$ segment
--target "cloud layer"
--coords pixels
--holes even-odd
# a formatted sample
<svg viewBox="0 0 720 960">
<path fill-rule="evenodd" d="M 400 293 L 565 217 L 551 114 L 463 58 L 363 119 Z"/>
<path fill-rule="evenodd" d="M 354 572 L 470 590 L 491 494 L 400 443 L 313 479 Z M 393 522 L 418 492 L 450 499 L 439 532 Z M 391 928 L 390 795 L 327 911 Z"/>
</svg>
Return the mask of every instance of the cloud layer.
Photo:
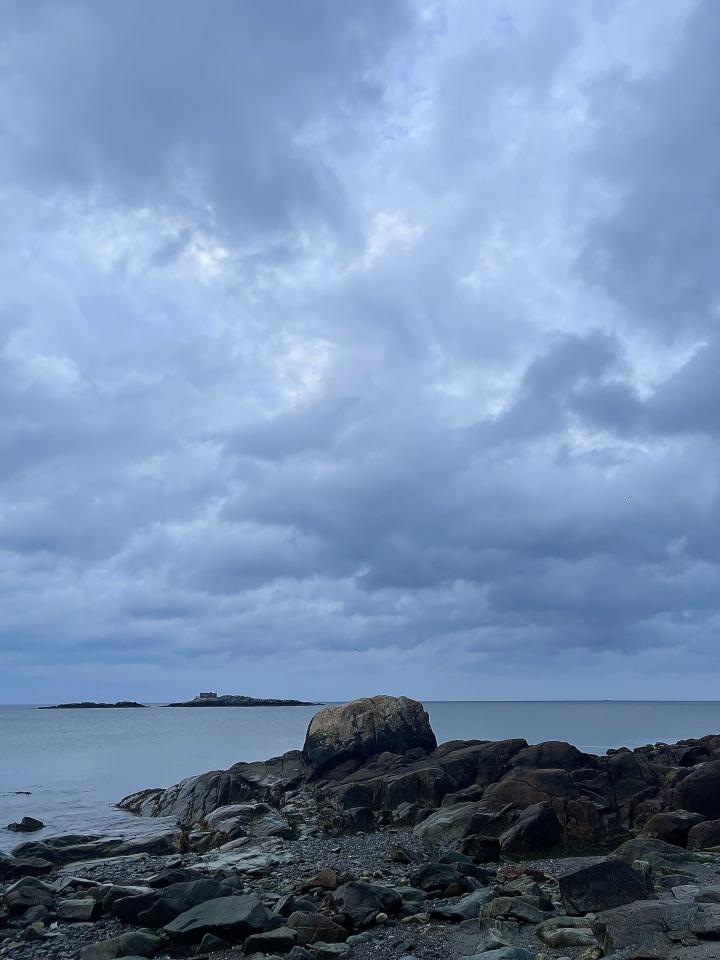
<svg viewBox="0 0 720 960">
<path fill-rule="evenodd" d="M 552 5 L 540 0 L 406 4 L 385 0 L 354 5 L 317 0 L 301 5 L 160 0 L 100 6 L 85 0 L 29 4 L 0 0 L 0 671 L 0 701 L 24 702 L 80 696 L 162 698 L 206 689 L 335 699 L 384 690 L 435 698 L 714 697 L 718 662 L 720 358 L 717 208 L 719 204 L 718 9 L 713 1 Z"/>
</svg>

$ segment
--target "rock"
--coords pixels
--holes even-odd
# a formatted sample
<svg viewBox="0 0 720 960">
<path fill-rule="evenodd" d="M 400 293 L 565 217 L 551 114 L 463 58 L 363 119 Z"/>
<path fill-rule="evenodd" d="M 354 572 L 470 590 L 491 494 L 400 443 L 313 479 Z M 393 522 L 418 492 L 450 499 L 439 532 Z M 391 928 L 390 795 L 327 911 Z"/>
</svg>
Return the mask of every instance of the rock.
<svg viewBox="0 0 720 960">
<path fill-rule="evenodd" d="M 651 899 L 654 895 L 650 874 L 637 871 L 620 859 L 608 858 L 558 877 L 559 890 L 566 912 L 571 915 L 582 914 L 615 908 L 635 901 Z"/>
<path fill-rule="evenodd" d="M 347 931 L 341 926 L 322 914 L 296 911 L 289 917 L 287 926 L 296 931 L 299 945 L 304 946 L 318 942 L 344 942 L 347 936 Z"/>
<path fill-rule="evenodd" d="M 521 947 L 500 947 L 502 948 L 492 949 L 479 954 L 475 954 L 462 958 L 462 960 L 533 960 L 533 954 L 525 948 Z"/>
<path fill-rule="evenodd" d="M 31 884 L 20 880 L 5 891 L 4 898 L 6 907 L 11 915 L 19 915 L 33 907 L 40 906 L 51 907 L 53 903 L 53 890 L 46 885 L 38 882 Z"/>
<path fill-rule="evenodd" d="M 47 926 L 51 920 L 52 916 L 47 906 L 42 905 L 38 905 L 29 908 L 24 914 L 23 921 L 27 923 L 41 922 Z"/>
<path fill-rule="evenodd" d="M 12 852 L 14 857 L 21 859 L 41 859 L 57 865 L 61 865 L 79 861 L 144 853 L 159 856 L 174 852 L 178 849 L 179 835 L 176 831 L 172 830 L 128 839 L 78 835 L 67 835 L 56 837 L 51 837 L 41 841 L 29 841 L 16 847 Z"/>
<path fill-rule="evenodd" d="M 684 810 L 657 813 L 644 825 L 641 836 L 659 839 L 671 844 L 679 846 L 686 846 L 689 832 L 696 825 L 703 822 L 702 815 Z"/>
<path fill-rule="evenodd" d="M 305 763 L 316 777 L 327 768 L 349 760 L 362 761 L 386 752 L 401 754 L 417 748 L 429 752 L 436 748 L 437 742 L 429 722 L 429 718 L 421 703 L 404 697 L 377 696 L 356 700 L 341 706 L 324 708 L 314 717 L 308 728 L 302 753 Z"/>
<path fill-rule="evenodd" d="M 8 824 L 6 830 L 13 832 L 33 832 L 44 828 L 45 824 L 41 821 L 29 816 L 24 816 L 21 821 Z"/>
<path fill-rule="evenodd" d="M 392 914 L 397 913 L 402 905 L 402 897 L 391 888 L 358 881 L 353 881 L 344 884 L 335 891 L 332 896 L 333 905 L 337 913 L 346 917 L 350 925 L 355 929 L 361 928 L 374 922 L 379 913 Z"/>
<path fill-rule="evenodd" d="M 485 791 L 484 802 L 499 807 L 508 804 L 518 810 L 555 798 L 570 799 L 580 797 L 578 786 L 567 771 L 560 769 L 536 769 L 519 767 L 510 770 L 496 783 L 490 785 Z"/>
<path fill-rule="evenodd" d="M 90 898 L 79 898 L 75 899 L 62 899 L 58 901 L 56 909 L 59 920 L 78 922 L 87 922 L 95 919 L 100 913 L 100 905 L 97 900 Z"/>
<path fill-rule="evenodd" d="M 454 864 L 442 863 L 431 863 L 423 866 L 410 874 L 410 884 L 427 892 L 434 892 L 440 895 L 444 894 L 448 896 L 453 895 L 447 892 L 453 886 L 457 887 L 459 892 L 467 891 L 467 882 L 465 877 Z"/>
<path fill-rule="evenodd" d="M 148 933 L 136 932 L 125 933 L 105 941 L 83 948 L 80 953 L 80 960 L 116 960 L 116 958 L 127 958 L 134 956 L 149 958 L 155 957 L 159 950 L 162 943 L 161 938 Z"/>
<path fill-rule="evenodd" d="M 699 861 L 698 857 L 681 847 L 670 844 L 658 839 L 638 837 L 627 841 L 621 845 L 610 855 L 614 858 L 620 858 L 630 865 L 636 861 L 647 861 L 654 869 L 674 869 L 686 863 Z"/>
<path fill-rule="evenodd" d="M 231 941 L 241 941 L 251 934 L 265 931 L 272 926 L 272 921 L 269 913 L 259 899 L 249 895 L 223 897 L 202 903 L 181 914 L 163 928 L 171 941 L 181 943 L 198 943 L 207 932 Z"/>
<path fill-rule="evenodd" d="M 599 913 L 590 926 L 607 956 L 617 951 L 627 951 L 626 956 L 639 956 L 634 948 L 642 947 L 646 952 L 640 956 L 668 956 L 670 944 L 667 932 L 687 933 L 698 908 L 694 905 L 670 902 L 648 901 L 639 901 Z"/>
<path fill-rule="evenodd" d="M 521 767 L 555 769 L 561 769 L 567 771 L 573 771 L 583 768 L 597 768 L 599 758 L 595 755 L 583 753 L 570 743 L 559 741 L 546 741 L 541 743 L 528 746 L 516 753 L 510 762 L 510 767 Z"/>
<path fill-rule="evenodd" d="M 708 820 L 720 819 L 720 759 L 699 764 L 682 780 L 678 783 L 673 792 L 673 806 L 680 809 L 698 813 Z"/>
<path fill-rule="evenodd" d="M 339 884 L 337 873 L 333 869 L 326 868 L 319 871 L 316 875 L 305 882 L 302 887 L 305 892 L 314 888 L 319 888 L 330 891 L 336 890 Z"/>
<path fill-rule="evenodd" d="M 249 936 L 244 943 L 244 952 L 247 957 L 254 952 L 286 954 L 295 946 L 298 938 L 297 932 L 289 927 L 284 926 Z"/>
<path fill-rule="evenodd" d="M 201 951 L 206 951 L 210 952 L 215 951 L 229 950 L 229 943 L 213 934 L 208 933 L 203 936 L 198 949 Z"/>
<path fill-rule="evenodd" d="M 481 915 L 486 918 L 516 921 L 520 923 L 536 924 L 546 920 L 549 914 L 541 909 L 524 897 L 508 897 L 500 896 L 491 900 L 482 907 Z"/>
<path fill-rule="evenodd" d="M 515 823 L 501 835 L 499 843 L 501 852 L 506 855 L 513 855 L 520 858 L 535 852 L 551 849 L 559 844 L 563 835 L 562 827 L 556 813 L 549 802 L 541 802 L 525 808 Z"/>
<path fill-rule="evenodd" d="M 225 805 L 214 810 L 204 818 L 209 830 L 228 840 L 249 836 L 260 837 L 279 837 L 288 839 L 293 837 L 293 830 L 285 819 L 273 808 L 264 802 Z"/>
<path fill-rule="evenodd" d="M 488 835 L 498 835 L 508 827 L 508 819 L 495 811 L 490 809 L 481 802 L 476 802 L 440 808 L 415 827 L 413 833 L 432 846 L 444 846 L 457 843 L 470 836 L 479 834 Z"/>
<path fill-rule="evenodd" d="M 687 837 L 687 849 L 692 851 L 712 848 L 720 846 L 720 820 L 708 820 L 691 827 Z"/>
<path fill-rule="evenodd" d="M 575 928 L 565 928 L 561 927 L 554 930 L 548 931 L 540 938 L 550 947 L 556 949 L 560 949 L 568 947 L 578 947 L 597 946 L 597 940 L 590 930 Z"/>
<path fill-rule="evenodd" d="M 206 902 L 231 895 L 235 892 L 229 884 L 208 878 L 202 878 L 194 881 L 177 883 L 158 890 L 115 900 L 111 907 L 112 913 L 124 921 L 152 927 L 161 927 L 192 908 Z"/>
<path fill-rule="evenodd" d="M 483 906 L 495 897 L 494 891 L 490 889 L 481 889 L 473 892 L 453 903 L 441 904 L 431 909 L 430 914 L 431 919 L 437 919 L 456 923 L 479 918 Z"/>
<path fill-rule="evenodd" d="M 480 834 L 471 834 L 460 841 L 458 845 L 459 851 L 468 856 L 476 863 L 498 862 L 500 859 L 500 842 L 499 838 Z"/>
<path fill-rule="evenodd" d="M 53 864 L 49 861 L 42 858 L 30 857 L 23 858 L 9 857 L 0 852 L 0 883 L 6 883 L 24 877 L 40 877 L 50 872 L 53 868 Z"/>
<path fill-rule="evenodd" d="M 341 960 L 349 955 L 350 951 L 350 947 L 344 943 L 329 943 L 317 942 L 312 947 L 312 953 L 316 960 Z"/>
</svg>

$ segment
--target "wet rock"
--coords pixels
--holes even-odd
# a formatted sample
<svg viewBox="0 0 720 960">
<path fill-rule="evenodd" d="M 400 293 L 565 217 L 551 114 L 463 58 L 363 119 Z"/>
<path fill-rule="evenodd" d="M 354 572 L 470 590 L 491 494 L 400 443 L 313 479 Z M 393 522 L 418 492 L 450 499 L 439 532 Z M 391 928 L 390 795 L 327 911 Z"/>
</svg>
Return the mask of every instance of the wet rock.
<svg viewBox="0 0 720 960">
<path fill-rule="evenodd" d="M 7 883 L 23 877 L 38 877 L 48 874 L 53 868 L 53 864 L 44 858 L 36 857 L 11 857 L 0 853 L 0 883 Z"/>
<path fill-rule="evenodd" d="M 645 861 L 656 869 L 674 869 L 687 863 L 696 862 L 699 858 L 682 847 L 675 846 L 658 839 L 638 837 L 627 841 L 614 850 L 611 857 L 621 859 L 630 864 L 636 861 Z"/>
<path fill-rule="evenodd" d="M 559 890 L 566 912 L 571 915 L 582 914 L 615 908 L 635 901 L 651 899 L 653 895 L 651 875 L 635 870 L 621 859 L 608 858 L 559 877 Z"/>
<path fill-rule="evenodd" d="M 202 878 L 194 881 L 177 883 L 156 891 L 116 900 L 112 905 L 113 914 L 127 922 L 153 927 L 163 926 L 181 914 L 198 905 L 212 900 L 231 895 L 234 891 L 231 885 L 207 878 Z"/>
<path fill-rule="evenodd" d="M 271 837 L 292 838 L 293 831 L 289 824 L 279 812 L 264 802 L 226 805 L 218 808 L 206 815 L 205 821 L 210 831 L 227 841 L 249 836 L 258 837 Z"/>
<path fill-rule="evenodd" d="M 171 941 L 181 943 L 198 943 L 207 932 L 231 941 L 241 941 L 251 934 L 265 931 L 273 926 L 272 920 L 269 913 L 259 899 L 249 895 L 223 897 L 202 903 L 181 914 L 163 928 Z"/>
<path fill-rule="evenodd" d="M 7 825 L 7 830 L 13 832 L 33 832 L 44 828 L 45 824 L 41 821 L 29 816 L 25 816 L 18 822 L 13 822 Z"/>
<path fill-rule="evenodd" d="M 473 892 L 453 903 L 441 904 L 434 907 L 429 911 L 431 919 L 437 919 L 449 922 L 456 923 L 479 918 L 484 905 L 493 900 L 496 895 L 492 889 L 483 889 Z"/>
</svg>

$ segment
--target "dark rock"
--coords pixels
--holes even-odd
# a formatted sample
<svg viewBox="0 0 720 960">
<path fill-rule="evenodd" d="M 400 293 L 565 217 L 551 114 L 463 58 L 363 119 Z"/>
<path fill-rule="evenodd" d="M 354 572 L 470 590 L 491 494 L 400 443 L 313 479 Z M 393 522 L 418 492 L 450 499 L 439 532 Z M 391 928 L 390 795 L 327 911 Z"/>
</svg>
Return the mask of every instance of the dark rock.
<svg viewBox="0 0 720 960">
<path fill-rule="evenodd" d="M 703 815 L 683 810 L 679 810 L 655 814 L 646 823 L 642 831 L 642 836 L 659 839 L 678 846 L 686 846 L 689 830 L 698 824 L 703 822 Z"/>
<path fill-rule="evenodd" d="M 472 834 L 460 841 L 458 845 L 459 851 L 470 857 L 474 862 L 478 863 L 497 862 L 500 858 L 500 840 L 496 837 L 491 837 L 481 834 Z"/>
<path fill-rule="evenodd" d="M 621 951 L 628 951 L 622 956 L 668 957 L 671 944 L 668 934 L 673 932 L 679 934 L 688 933 L 693 919 L 698 909 L 696 905 L 653 901 L 639 901 L 599 913 L 591 923 L 591 928 L 606 955 Z M 646 952 L 638 954 L 636 948 L 640 947 Z"/>
<path fill-rule="evenodd" d="M 542 851 L 554 848 L 559 844 L 563 836 L 562 826 L 551 804 L 547 802 L 541 802 L 525 808 L 515 823 L 501 835 L 499 843 L 502 854 L 524 857 L 538 851 Z"/>
<path fill-rule="evenodd" d="M 34 882 L 30 883 L 23 880 L 18 881 L 6 890 L 4 896 L 5 906 L 11 915 L 19 915 L 36 906 L 51 907 L 53 903 L 53 890 L 47 885 L 33 878 L 25 878 Z"/>
<path fill-rule="evenodd" d="M 127 922 L 138 923 L 143 926 L 158 927 L 163 926 L 190 909 L 208 901 L 232 895 L 235 891 L 229 884 L 206 878 L 202 878 L 193 881 L 174 884 L 155 892 L 118 900 L 112 905 L 112 913 Z"/>
<path fill-rule="evenodd" d="M 712 820 L 720 818 L 720 760 L 716 760 L 697 765 L 675 788 L 673 792 L 673 807 L 701 814 L 705 819 Z"/>
<path fill-rule="evenodd" d="M 140 957 L 151 958 L 157 954 L 162 943 L 160 938 L 151 934 L 138 931 L 125 933 L 105 941 L 83 948 L 80 953 L 80 960 L 116 960 L 116 958 L 125 958 L 132 955 Z"/>
<path fill-rule="evenodd" d="M 517 753 L 510 762 L 511 767 L 558 769 L 573 771 L 583 768 L 598 768 L 598 756 L 584 753 L 569 743 L 558 741 L 547 741 L 527 747 Z"/>
<path fill-rule="evenodd" d="M 687 837 L 687 849 L 692 851 L 712 848 L 720 846 L 720 820 L 712 820 L 702 822 L 691 828 Z"/>
<path fill-rule="evenodd" d="M 541 769 L 518 767 L 511 770 L 498 782 L 489 786 L 484 795 L 484 802 L 497 806 L 509 805 L 518 810 L 555 798 L 574 799 L 580 796 L 578 786 L 567 771 L 560 769 Z"/>
<path fill-rule="evenodd" d="M 99 902 L 93 898 L 68 898 L 70 899 L 59 899 L 56 909 L 59 920 L 74 922 L 88 922 L 97 918 L 102 910 Z"/>
<path fill-rule="evenodd" d="M 427 751 L 433 751 L 438 745 L 427 715 L 420 702 L 403 697 L 378 696 L 357 700 L 341 706 L 324 708 L 314 717 L 308 728 L 303 749 L 303 759 L 315 776 L 327 769 L 348 760 L 362 761 L 386 752 L 401 754 L 416 748 Z"/>
<path fill-rule="evenodd" d="M 296 944 L 298 937 L 296 930 L 284 926 L 265 932 L 251 935 L 244 943 L 244 952 L 247 957 L 255 952 L 284 954 L 289 952 Z"/>
<path fill-rule="evenodd" d="M 464 960 L 533 960 L 533 955 L 528 949 L 521 947 L 502 947 L 500 948 L 488 950 L 481 953 L 465 957 Z"/>
<path fill-rule="evenodd" d="M 322 914 L 296 911 L 289 917 L 287 926 L 296 931 L 299 945 L 304 946 L 318 942 L 342 942 L 347 938 L 348 930 Z"/>
<path fill-rule="evenodd" d="M 638 837 L 627 841 L 617 848 L 612 854 L 612 858 L 619 858 L 629 864 L 637 860 L 646 861 L 656 869 L 675 869 L 679 866 L 691 862 L 696 862 L 699 858 L 692 853 L 681 847 L 675 846 L 658 839 Z"/>
<path fill-rule="evenodd" d="M 24 816 L 21 821 L 8 824 L 7 830 L 14 832 L 33 832 L 44 828 L 45 824 L 41 821 L 29 816 Z"/>
<path fill-rule="evenodd" d="M 181 914 L 163 928 L 171 941 L 181 943 L 198 943 L 207 932 L 231 941 L 241 941 L 251 934 L 264 931 L 271 928 L 272 922 L 269 912 L 257 898 L 247 895 L 222 897 L 202 903 Z"/>
<path fill-rule="evenodd" d="M 447 894 L 449 887 L 456 886 L 462 892 L 467 890 L 467 880 L 455 864 L 432 863 L 425 865 L 410 874 L 410 884 L 427 892 L 432 892 L 440 895 Z"/>
<path fill-rule="evenodd" d="M 473 892 L 453 903 L 441 904 L 435 906 L 429 911 L 431 919 L 437 919 L 454 923 L 458 923 L 468 920 L 479 918 L 483 906 L 494 898 L 497 894 L 491 889 L 481 889 Z"/>
<path fill-rule="evenodd" d="M 217 808 L 205 816 L 205 821 L 210 831 L 221 835 L 223 843 L 246 836 L 292 838 L 293 830 L 277 810 L 265 803 L 256 802 L 229 805 Z"/>
<path fill-rule="evenodd" d="M 23 915 L 23 922 L 30 924 L 32 923 L 41 922 L 46 925 L 50 922 L 53 916 L 47 906 L 43 905 L 38 905 L 29 908 Z"/>
<path fill-rule="evenodd" d="M 39 841 L 29 841 L 14 848 L 13 856 L 20 859 L 41 859 L 57 865 L 61 865 L 83 860 L 127 855 L 144 852 L 158 856 L 176 852 L 178 848 L 179 836 L 176 831 L 165 831 L 160 833 L 127 839 L 79 835 L 67 835 L 49 838 Z"/>
<path fill-rule="evenodd" d="M 14 856 L 10 857 L 0 853 L 0 883 L 7 883 L 23 877 L 39 877 L 51 872 L 54 864 L 44 858 L 32 857 L 18 858 Z"/>
<path fill-rule="evenodd" d="M 356 929 L 366 926 L 375 920 L 378 913 L 394 914 L 398 912 L 402 904 L 402 897 L 391 888 L 358 881 L 352 881 L 342 885 L 332 894 L 332 901 L 336 912 L 347 918 L 349 925 Z"/>
<path fill-rule="evenodd" d="M 228 950 L 230 946 L 227 942 L 213 934 L 208 933 L 203 936 L 199 946 L 199 951 L 208 951 L 208 952 Z"/>
<path fill-rule="evenodd" d="M 575 915 L 612 909 L 635 901 L 651 899 L 654 895 L 650 874 L 635 870 L 621 859 L 608 858 L 566 874 L 559 878 L 559 890 L 566 912 L 570 915 Z"/>
<path fill-rule="evenodd" d="M 507 827 L 509 823 L 508 817 L 489 808 L 481 802 L 442 807 L 414 828 L 414 834 L 432 846 L 444 846 L 461 841 L 467 837 L 478 834 L 499 836 Z"/>
</svg>

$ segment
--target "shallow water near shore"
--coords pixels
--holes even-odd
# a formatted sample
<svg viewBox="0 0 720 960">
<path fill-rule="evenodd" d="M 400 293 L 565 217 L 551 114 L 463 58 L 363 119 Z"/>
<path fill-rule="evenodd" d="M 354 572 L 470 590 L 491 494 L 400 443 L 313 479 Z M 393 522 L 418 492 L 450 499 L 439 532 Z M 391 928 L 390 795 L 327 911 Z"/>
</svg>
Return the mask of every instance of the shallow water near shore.
<svg viewBox="0 0 720 960">
<path fill-rule="evenodd" d="M 128 816 L 112 807 L 123 795 L 148 787 L 169 785 L 193 774 L 227 767 L 236 761 L 264 759 L 301 746 L 308 722 L 320 707 L 195 708 L 43 711 L 31 706 L 0 706 L 0 850 L 6 851 L 26 839 L 67 832 L 98 833 L 121 836 L 157 830 L 162 823 Z M 566 740 L 588 752 L 603 754 L 608 748 L 695 737 L 720 732 L 720 701 L 430 702 L 425 703 L 438 740 L 523 737 L 529 741 Z M 32 835 L 13 834 L 1 828 L 24 815 L 34 816 L 46 823 L 47 829 Z"/>
</svg>

